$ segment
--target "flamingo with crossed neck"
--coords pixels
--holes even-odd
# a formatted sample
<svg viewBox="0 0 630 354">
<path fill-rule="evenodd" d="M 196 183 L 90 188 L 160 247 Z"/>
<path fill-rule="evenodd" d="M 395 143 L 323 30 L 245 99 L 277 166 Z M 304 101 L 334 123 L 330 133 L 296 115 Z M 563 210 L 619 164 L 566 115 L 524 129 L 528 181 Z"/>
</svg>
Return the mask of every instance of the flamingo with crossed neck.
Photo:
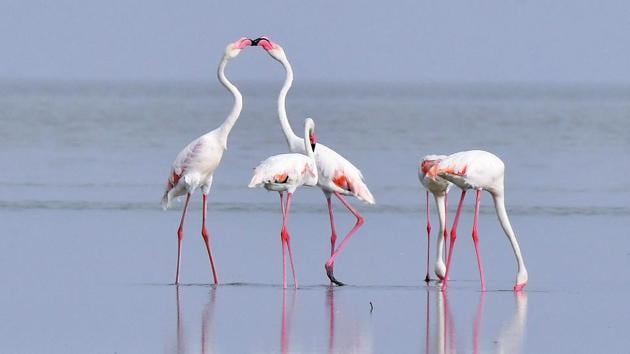
<svg viewBox="0 0 630 354">
<path fill-rule="evenodd" d="M 184 236 L 184 222 L 192 193 L 199 187 L 202 192 L 203 213 L 202 218 L 202 235 L 208 255 L 213 277 L 214 283 L 218 284 L 219 280 L 210 243 L 210 236 L 206 226 L 207 206 L 207 196 L 213 180 L 214 173 L 221 161 L 224 152 L 227 148 L 227 139 L 242 110 L 242 96 L 237 87 L 230 82 L 225 75 L 225 69 L 229 61 L 237 56 L 243 48 L 251 45 L 254 41 L 244 37 L 228 45 L 218 67 L 217 75 L 220 82 L 234 96 L 234 103 L 231 111 L 223 123 L 217 128 L 203 135 L 189 143 L 177 156 L 173 163 L 161 203 L 164 210 L 170 206 L 172 199 L 186 194 L 186 199 L 177 233 L 178 237 L 178 248 L 175 284 L 179 284 L 181 252 L 181 247 Z"/>
<path fill-rule="evenodd" d="M 514 291 L 519 291 L 524 288 L 528 280 L 528 275 L 517 239 L 511 225 L 506 211 L 504 197 L 504 176 L 505 166 L 502 160 L 490 152 L 478 150 L 472 150 L 453 154 L 441 159 L 433 161 L 428 168 L 427 175 L 433 178 L 440 177 L 458 186 L 462 191 L 451 231 L 449 250 L 446 268 L 446 273 L 443 278 L 442 289 L 447 290 L 448 281 L 454 246 L 457 235 L 457 229 L 465 195 L 468 189 L 474 189 L 476 193 L 476 199 L 472 234 L 480 275 L 482 292 L 486 290 L 482 261 L 479 247 L 478 228 L 479 210 L 482 190 L 488 191 L 493 198 L 496 212 L 500 223 L 512 247 L 516 260 L 518 269 Z"/>
<path fill-rule="evenodd" d="M 254 174 L 249 184 L 250 188 L 261 186 L 270 191 L 279 191 L 282 216 L 281 238 L 282 244 L 283 288 L 287 288 L 285 245 L 288 250 L 295 289 L 298 285 L 288 230 L 288 218 L 293 194 L 297 188 L 303 185 L 310 186 L 316 186 L 318 180 L 317 169 L 314 152 L 318 146 L 315 131 L 315 122 L 308 117 L 305 122 L 303 145 L 308 154 L 292 153 L 274 155 L 261 162 L 255 169 Z M 286 205 L 283 201 L 284 192 L 287 192 Z"/>
<path fill-rule="evenodd" d="M 331 256 L 325 264 L 326 273 L 331 282 L 340 286 L 345 284 L 335 278 L 333 273 L 334 263 L 340 252 L 355 233 L 364 223 L 364 217 L 346 200 L 344 196 L 353 196 L 369 204 L 374 204 L 375 200 L 365 183 L 361 171 L 341 155 L 325 145 L 318 143 L 315 153 L 315 158 L 318 171 L 318 186 L 324 193 L 328 208 L 331 227 Z M 263 47 L 270 56 L 282 64 L 286 72 L 286 78 L 278 98 L 278 111 L 280 123 L 290 151 L 305 154 L 303 139 L 297 136 L 292 129 L 288 120 L 286 109 L 286 97 L 293 81 L 293 70 L 282 47 L 264 36 L 254 40 L 254 44 Z M 356 223 L 343 239 L 336 249 L 337 235 L 331 198 L 333 194 L 356 218 Z"/>
</svg>

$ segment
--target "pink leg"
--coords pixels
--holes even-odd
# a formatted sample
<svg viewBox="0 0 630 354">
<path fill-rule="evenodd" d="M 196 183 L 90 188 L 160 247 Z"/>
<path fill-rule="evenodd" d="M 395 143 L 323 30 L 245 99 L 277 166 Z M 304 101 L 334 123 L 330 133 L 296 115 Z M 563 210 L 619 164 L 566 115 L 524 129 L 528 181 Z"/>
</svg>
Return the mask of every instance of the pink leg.
<svg viewBox="0 0 630 354">
<path fill-rule="evenodd" d="M 331 226 L 331 256 L 333 255 L 335 248 L 337 237 L 336 228 L 334 218 L 333 209 L 331 200 L 331 196 L 327 193 L 326 197 L 329 214 Z"/>
<path fill-rule="evenodd" d="M 464 200 L 466 194 L 466 190 L 462 190 L 461 196 L 458 205 L 453 225 L 451 231 L 450 238 L 449 253 L 447 259 L 447 267 L 445 277 L 442 288 L 444 290 L 446 290 L 449 277 L 451 263 L 454 245 L 457 235 L 457 229 Z"/>
<path fill-rule="evenodd" d="M 430 215 L 429 192 L 427 189 L 426 194 L 426 216 L 427 224 L 426 222 L 427 238 L 427 246 L 426 267 L 426 271 L 425 282 L 428 282 L 427 283 L 431 280 L 429 276 L 430 250 L 430 236 L 431 230 Z"/>
<path fill-rule="evenodd" d="M 476 199 L 474 219 L 472 235 L 473 240 L 475 248 L 481 282 L 482 291 L 486 291 L 485 281 L 482 262 L 479 246 L 478 229 L 478 223 L 480 204 L 481 193 L 482 191 L 481 189 L 477 189 L 476 194 Z"/>
<path fill-rule="evenodd" d="M 343 248 L 358 229 L 362 226 L 364 222 L 364 218 L 349 204 L 341 194 L 334 192 L 336 196 L 357 219 L 356 224 L 344 238 L 338 248 L 334 251 L 332 255 L 326 263 L 325 268 L 330 281 L 340 286 L 345 285 L 339 281 L 334 277 L 333 272 L 334 263 L 336 258 Z"/>
<path fill-rule="evenodd" d="M 289 236 L 287 224 L 288 224 L 288 219 L 291 203 L 292 197 L 292 193 L 288 193 L 287 198 L 285 210 L 285 221 L 286 239 L 286 243 L 289 255 L 290 262 L 292 274 L 293 276 L 294 286 L 297 290 L 298 286 L 298 283 L 296 278 L 296 274 L 290 241 L 290 236 Z"/>
<path fill-rule="evenodd" d="M 446 192 L 445 197 L 445 202 L 444 200 L 445 206 L 445 219 L 444 224 L 445 222 L 444 235 L 444 254 L 446 257 L 447 253 L 448 231 L 447 223 L 448 207 L 448 195 Z"/>
<path fill-rule="evenodd" d="M 180 263 L 181 257 L 181 252 L 182 254 L 181 247 L 182 241 L 184 237 L 184 222 L 191 195 L 192 194 L 188 193 L 186 199 L 179 226 L 177 233 L 178 237 L 178 249 L 176 269 L 176 275 L 175 284 L 179 284 Z"/>
<path fill-rule="evenodd" d="M 207 195 L 203 194 L 202 198 L 203 198 L 202 235 L 208 255 L 211 268 L 213 276 L 214 284 L 219 284 L 218 273 L 215 266 L 213 254 L 211 246 L 210 241 L 209 233 L 206 226 L 207 212 Z"/>
<path fill-rule="evenodd" d="M 282 249 L 283 261 L 283 288 L 287 289 L 286 264 L 286 255 L 285 244 L 287 250 L 288 250 L 295 288 L 299 287 L 298 286 L 295 270 L 291 247 L 290 246 L 290 237 L 287 226 L 288 222 L 288 216 L 292 197 L 292 193 L 287 193 L 286 206 L 282 205 L 283 201 L 283 194 L 280 192 L 282 215 L 283 213 L 283 220 L 281 232 Z"/>
<path fill-rule="evenodd" d="M 281 191 L 280 194 L 281 209 L 282 217 L 281 237 L 282 255 L 282 263 L 283 285 L 284 290 L 287 288 L 286 265 L 286 259 L 285 240 L 286 236 L 285 221 L 286 217 L 284 204 L 283 201 L 283 194 Z"/>
</svg>

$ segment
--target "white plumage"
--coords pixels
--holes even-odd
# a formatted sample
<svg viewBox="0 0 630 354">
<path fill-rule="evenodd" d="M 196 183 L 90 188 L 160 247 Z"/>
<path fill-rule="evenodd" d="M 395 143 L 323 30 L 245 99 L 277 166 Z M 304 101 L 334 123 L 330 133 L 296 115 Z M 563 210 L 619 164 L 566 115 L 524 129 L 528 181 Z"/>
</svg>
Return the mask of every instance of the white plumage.
<svg viewBox="0 0 630 354">
<path fill-rule="evenodd" d="M 302 185 L 311 186 L 317 185 L 317 169 L 315 164 L 315 160 L 305 155 L 293 153 L 272 156 L 263 161 L 255 168 L 254 175 L 249 184 L 250 188 L 262 186 L 267 189 L 273 191 L 286 191 L 293 193 L 297 187 Z"/>
</svg>

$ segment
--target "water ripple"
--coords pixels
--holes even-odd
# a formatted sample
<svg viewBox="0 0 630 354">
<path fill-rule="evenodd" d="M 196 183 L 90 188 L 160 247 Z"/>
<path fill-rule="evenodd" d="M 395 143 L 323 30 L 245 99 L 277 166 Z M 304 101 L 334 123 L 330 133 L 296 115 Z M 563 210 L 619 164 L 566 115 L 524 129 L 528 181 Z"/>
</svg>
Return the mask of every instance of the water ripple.
<svg viewBox="0 0 630 354">
<path fill-rule="evenodd" d="M 0 204 L 0 209 L 12 211 L 29 210 L 64 210 L 73 211 L 98 210 L 105 211 L 132 210 L 161 211 L 158 203 L 148 202 L 104 201 L 70 200 L 2 200 Z M 630 216 L 630 207 L 624 206 L 546 206 L 514 206 L 509 209 L 510 215 L 531 216 L 547 215 L 560 216 Z M 210 210 L 219 212 L 272 213 L 278 213 L 277 205 L 273 203 L 238 203 L 216 202 L 209 206 Z M 414 205 L 395 205 L 382 204 L 375 206 L 361 206 L 361 212 L 368 215 L 379 214 L 421 214 L 425 211 L 423 207 Z M 299 213 L 311 213 L 316 214 L 327 213 L 326 207 L 322 204 L 297 204 L 292 212 Z M 481 208 L 481 214 L 495 214 L 491 206 Z M 463 213 L 472 213 L 472 208 L 467 208 Z M 181 205 L 176 205 L 173 210 L 181 209 Z"/>
</svg>

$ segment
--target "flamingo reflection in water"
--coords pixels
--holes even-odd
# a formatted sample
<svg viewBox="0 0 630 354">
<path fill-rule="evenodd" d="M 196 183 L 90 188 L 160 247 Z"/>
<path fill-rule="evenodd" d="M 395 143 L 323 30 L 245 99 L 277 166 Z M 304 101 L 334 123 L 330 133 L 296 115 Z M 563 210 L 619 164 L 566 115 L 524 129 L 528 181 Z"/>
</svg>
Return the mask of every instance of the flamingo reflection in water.
<svg viewBox="0 0 630 354">
<path fill-rule="evenodd" d="M 216 287 L 211 287 L 209 294 L 209 300 L 204 307 L 202 314 L 201 325 L 201 343 L 200 345 L 202 354 L 212 353 L 214 350 L 209 350 L 208 346 L 209 340 L 209 333 L 211 333 L 212 321 L 216 300 Z M 197 350 L 191 351 L 186 347 L 186 341 L 184 327 L 183 317 L 181 308 L 180 287 L 176 285 L 176 312 L 177 316 L 176 323 L 176 329 L 177 333 L 176 340 L 176 345 L 173 351 L 178 354 L 183 354 L 191 352 L 198 352 Z"/>
<path fill-rule="evenodd" d="M 295 289 L 291 290 L 293 294 L 289 311 L 287 311 L 286 296 L 287 298 L 287 290 L 283 288 L 282 301 L 281 324 L 281 338 L 280 343 L 281 353 L 284 354 L 289 353 L 289 337 L 290 319 L 291 319 L 295 304 L 295 300 L 297 293 Z"/>
<path fill-rule="evenodd" d="M 437 324 L 435 329 L 433 343 L 431 343 L 431 317 L 429 305 L 432 291 L 427 290 L 426 299 L 426 307 L 425 350 L 426 354 L 450 354 L 457 353 L 458 346 L 456 341 L 455 324 L 449 305 L 448 292 L 440 292 L 434 293 L 437 298 L 435 299 Z M 522 352 L 523 345 L 524 331 L 526 326 L 527 308 L 527 294 L 522 292 L 516 292 L 514 296 L 516 303 L 514 314 L 510 322 L 504 325 L 497 338 L 496 342 L 496 348 L 491 352 L 516 354 Z M 472 330 L 472 352 L 476 354 L 480 353 L 480 335 L 482 326 L 485 303 L 486 292 L 481 292 L 480 298 L 477 307 Z M 482 352 L 489 352 L 485 350 Z"/>
</svg>

